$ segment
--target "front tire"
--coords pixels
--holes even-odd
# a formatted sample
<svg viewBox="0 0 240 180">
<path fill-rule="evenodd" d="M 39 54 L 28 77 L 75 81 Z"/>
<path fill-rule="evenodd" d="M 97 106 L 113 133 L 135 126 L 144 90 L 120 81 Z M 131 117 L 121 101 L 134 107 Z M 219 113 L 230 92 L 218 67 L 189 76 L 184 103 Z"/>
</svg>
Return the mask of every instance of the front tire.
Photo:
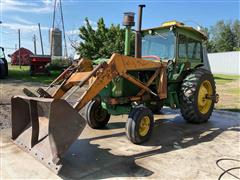
<svg viewBox="0 0 240 180">
<path fill-rule="evenodd" d="M 182 115 L 187 122 L 194 123 L 200 123 L 207 122 L 211 115 L 213 111 L 214 105 L 214 100 L 208 97 L 213 97 L 216 93 L 216 88 L 213 76 L 210 71 L 200 68 L 198 68 L 185 77 L 182 84 L 179 95 L 180 104 L 180 108 Z"/>
<path fill-rule="evenodd" d="M 87 122 L 90 127 L 94 129 L 100 129 L 104 128 L 107 124 L 110 118 L 110 114 L 106 111 L 108 110 L 103 109 L 101 105 L 101 102 L 96 100 L 92 100 L 94 101 L 91 101 L 87 104 L 85 114 Z"/>
<path fill-rule="evenodd" d="M 133 108 L 130 113 L 128 119 L 126 123 L 126 134 L 128 138 L 132 143 L 136 144 L 140 144 L 148 140 L 150 137 L 153 131 L 154 125 L 154 120 L 153 115 L 150 109 L 144 106 L 138 106 L 134 108 Z"/>
</svg>

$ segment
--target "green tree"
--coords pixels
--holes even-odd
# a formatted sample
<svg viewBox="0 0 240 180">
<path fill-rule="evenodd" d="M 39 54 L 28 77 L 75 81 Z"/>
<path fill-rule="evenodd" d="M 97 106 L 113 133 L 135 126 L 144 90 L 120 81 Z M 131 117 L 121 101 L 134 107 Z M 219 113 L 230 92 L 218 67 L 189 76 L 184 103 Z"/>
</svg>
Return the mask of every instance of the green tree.
<svg viewBox="0 0 240 180">
<path fill-rule="evenodd" d="M 77 48 L 77 50 L 81 57 L 85 57 L 94 60 L 94 59 L 103 58 L 109 58 L 112 54 L 113 53 L 118 53 L 123 54 L 124 52 L 125 30 L 121 29 L 120 25 L 116 25 L 112 24 L 108 29 L 105 24 L 103 18 L 101 18 L 98 20 L 96 29 L 93 28 L 90 23 L 88 19 L 88 18 L 85 19 L 86 25 L 79 28 L 79 37 L 81 38 L 81 42 Z M 133 34 L 131 40 L 133 42 L 134 38 Z M 132 51 L 134 47 L 132 46 Z"/>
<path fill-rule="evenodd" d="M 209 30 L 208 33 L 209 38 L 207 44 L 208 52 L 222 52 L 239 50 L 240 40 L 240 34 L 239 30 L 240 28 L 240 24 L 239 20 L 235 20 L 233 23 L 230 21 L 226 21 L 220 20 L 222 21 L 218 21 L 215 25 L 210 28 L 210 32 Z"/>
<path fill-rule="evenodd" d="M 234 34 L 234 45 L 235 43 L 234 47 L 234 50 L 236 50 L 240 51 L 240 22 L 239 20 L 235 20 L 233 23 L 232 28 L 232 30 Z"/>
<path fill-rule="evenodd" d="M 212 42 L 210 39 L 210 33 L 209 29 L 205 27 L 205 28 L 202 29 L 203 33 L 207 36 L 208 40 L 204 42 L 205 46 L 207 47 L 207 51 L 209 52 L 213 52 L 214 48 L 213 40 Z"/>
</svg>

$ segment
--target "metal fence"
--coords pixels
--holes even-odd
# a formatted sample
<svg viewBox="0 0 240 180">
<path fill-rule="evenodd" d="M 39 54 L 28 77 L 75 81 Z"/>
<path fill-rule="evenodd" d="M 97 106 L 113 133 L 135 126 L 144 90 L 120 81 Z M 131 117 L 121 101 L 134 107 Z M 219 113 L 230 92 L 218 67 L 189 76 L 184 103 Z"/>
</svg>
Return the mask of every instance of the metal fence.
<svg viewBox="0 0 240 180">
<path fill-rule="evenodd" d="M 236 52 L 232 52 L 214 53 L 209 53 L 208 56 L 210 67 L 213 74 L 227 74 L 236 75 L 240 75 L 240 51 L 234 51 Z"/>
</svg>

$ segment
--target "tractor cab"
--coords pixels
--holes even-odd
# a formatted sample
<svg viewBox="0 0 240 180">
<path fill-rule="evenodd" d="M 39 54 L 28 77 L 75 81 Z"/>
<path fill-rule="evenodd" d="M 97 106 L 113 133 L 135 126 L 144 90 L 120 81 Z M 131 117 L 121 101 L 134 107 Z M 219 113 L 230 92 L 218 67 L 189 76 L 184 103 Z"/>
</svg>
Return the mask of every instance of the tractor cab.
<svg viewBox="0 0 240 180">
<path fill-rule="evenodd" d="M 191 27 L 187 26 L 180 22 L 172 21 L 163 23 L 160 27 L 142 30 L 142 59 L 159 60 L 168 62 L 170 61 L 178 63 L 188 63 L 191 67 L 195 67 L 203 63 L 203 49 L 202 45 L 203 41 L 208 38 L 201 32 Z"/>
</svg>

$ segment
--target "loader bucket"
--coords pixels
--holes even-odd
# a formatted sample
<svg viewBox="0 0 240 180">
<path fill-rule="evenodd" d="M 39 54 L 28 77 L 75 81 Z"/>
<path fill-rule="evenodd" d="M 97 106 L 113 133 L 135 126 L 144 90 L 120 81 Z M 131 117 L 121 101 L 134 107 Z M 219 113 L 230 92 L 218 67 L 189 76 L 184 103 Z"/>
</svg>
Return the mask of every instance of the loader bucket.
<svg viewBox="0 0 240 180">
<path fill-rule="evenodd" d="M 83 130 L 86 124 L 85 119 L 69 104 L 65 100 L 61 99 L 40 98 L 23 96 L 15 96 L 11 98 L 12 108 L 12 138 L 15 144 L 17 144 L 19 147 L 32 155 L 57 174 L 60 170 L 62 166 L 62 159 L 65 153 L 73 142 L 76 140 Z"/>
</svg>

